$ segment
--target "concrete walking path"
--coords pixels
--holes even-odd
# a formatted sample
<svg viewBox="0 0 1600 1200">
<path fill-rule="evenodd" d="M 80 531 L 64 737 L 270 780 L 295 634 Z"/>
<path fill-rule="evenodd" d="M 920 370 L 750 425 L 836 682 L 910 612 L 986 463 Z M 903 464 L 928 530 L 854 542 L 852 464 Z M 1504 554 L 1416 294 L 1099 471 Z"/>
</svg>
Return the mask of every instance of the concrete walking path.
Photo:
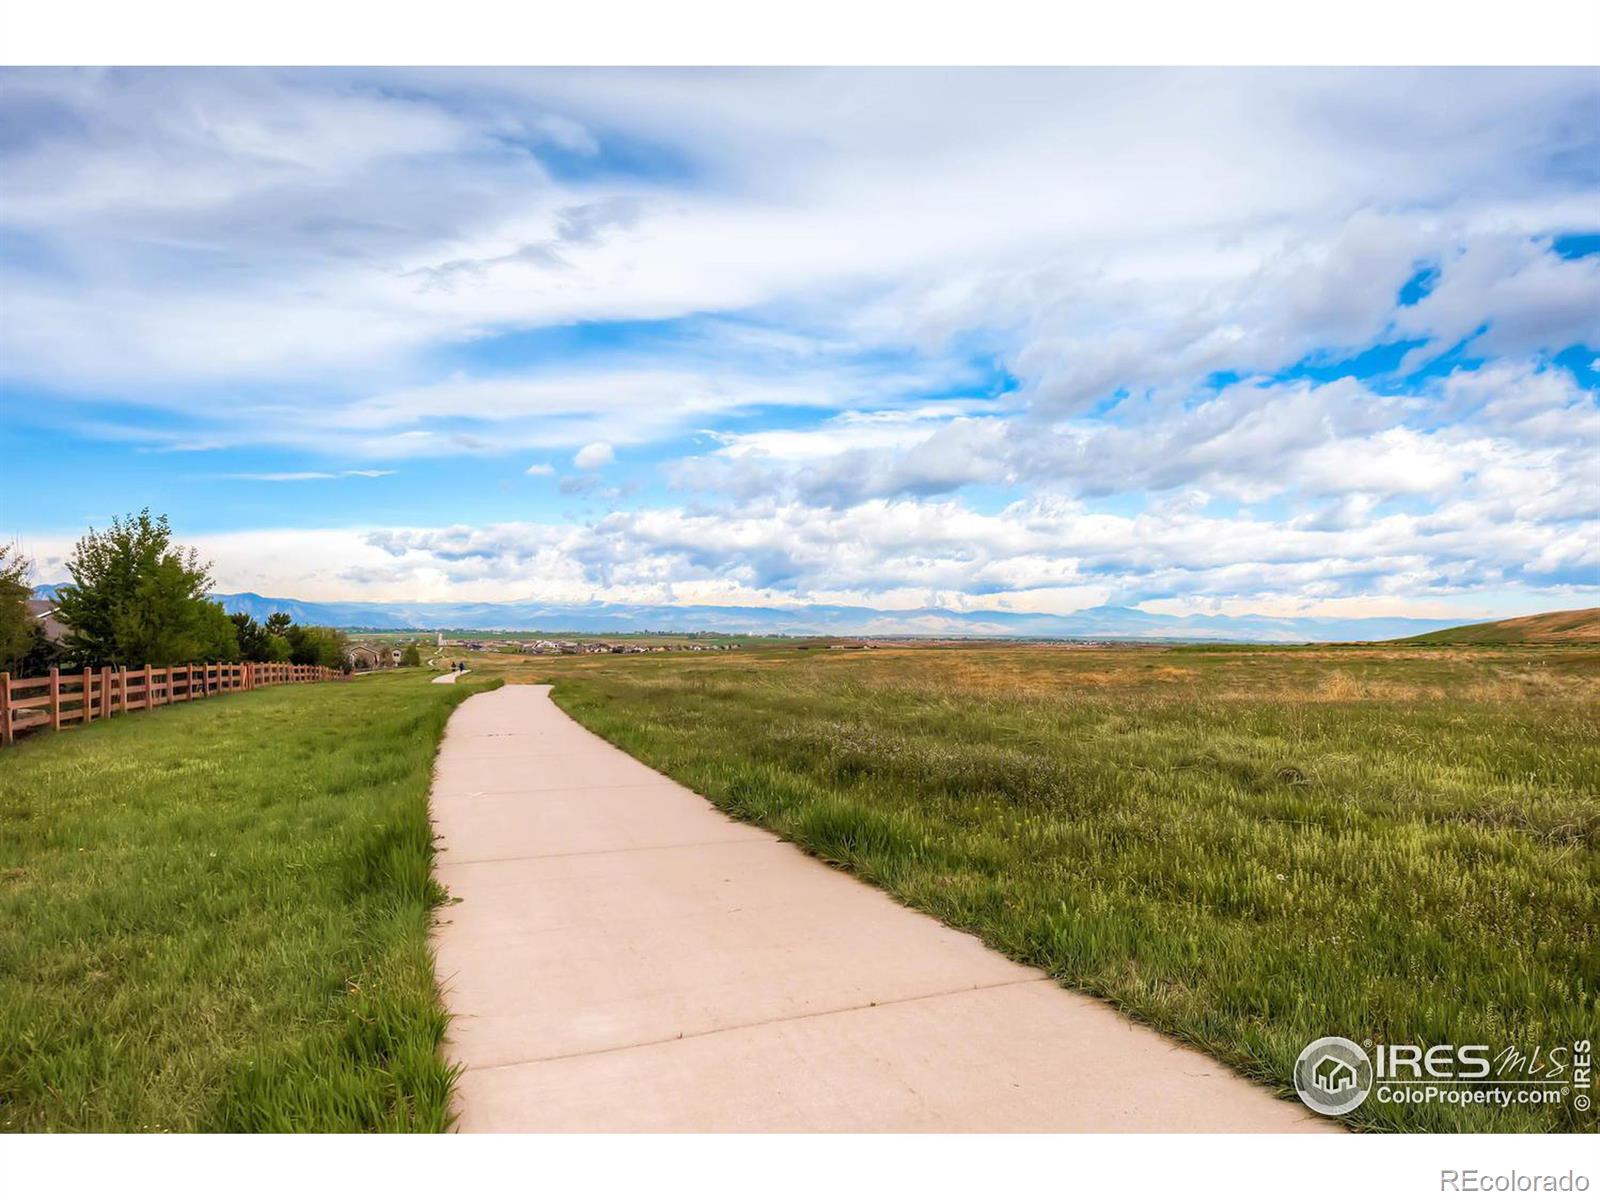
<svg viewBox="0 0 1600 1200">
<path fill-rule="evenodd" d="M 436 684 L 448 684 L 453 683 L 468 671 L 462 670 L 449 672 L 436 677 L 431 681 Z"/>
<path fill-rule="evenodd" d="M 464 1069 L 458 1088 L 459 1129 L 475 1131 L 1320 1131 L 1335 1127 L 1097 1002 L 1071 992 L 755 827 L 734 822 L 704 800 L 584 730 L 551 703 L 547 687 L 509 686 L 469 698 L 452 716 L 437 764 L 431 812 L 442 843 L 438 877 L 459 902 L 442 910 L 435 951 L 452 1021 L 447 1051 Z"/>
</svg>

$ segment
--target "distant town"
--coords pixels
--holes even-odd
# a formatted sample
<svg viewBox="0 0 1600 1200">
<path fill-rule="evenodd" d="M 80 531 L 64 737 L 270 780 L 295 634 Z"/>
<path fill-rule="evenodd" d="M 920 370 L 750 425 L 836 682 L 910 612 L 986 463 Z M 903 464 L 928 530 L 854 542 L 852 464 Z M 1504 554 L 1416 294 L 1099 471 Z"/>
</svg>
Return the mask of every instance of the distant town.
<svg viewBox="0 0 1600 1200">
<path fill-rule="evenodd" d="M 735 641 L 666 643 L 621 642 L 598 640 L 562 640 L 540 639 L 525 641 L 516 640 L 446 639 L 441 635 L 437 643 L 442 650 L 454 647 L 470 651 L 516 653 L 538 655 L 614 654 L 658 653 L 672 651 L 702 652 L 740 649 L 740 643 Z"/>
</svg>

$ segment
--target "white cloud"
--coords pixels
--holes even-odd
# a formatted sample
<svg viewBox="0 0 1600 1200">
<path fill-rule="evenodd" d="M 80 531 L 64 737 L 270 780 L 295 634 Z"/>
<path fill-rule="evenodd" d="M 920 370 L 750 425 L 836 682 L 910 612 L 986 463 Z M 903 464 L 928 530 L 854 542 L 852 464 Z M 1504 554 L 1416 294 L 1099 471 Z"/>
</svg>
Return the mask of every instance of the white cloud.
<svg viewBox="0 0 1600 1200">
<path fill-rule="evenodd" d="M 0 220 L 91 274 L 13 266 L 3 281 L 23 318 L 1 345 L 13 371 L 29 377 L 163 384 L 232 378 L 368 377 L 431 347 L 512 325 L 672 317 L 798 300 L 896 342 L 994 322 L 1024 325 L 1041 396 L 1066 397 L 1111 384 L 1151 346 L 1159 363 L 1203 369 L 1242 334 L 1262 359 L 1373 331 L 1410 260 L 1494 221 L 1503 233 L 1546 231 L 1561 214 L 1592 212 L 1593 186 L 1551 177 L 1541 155 L 1582 153 L 1571 132 L 1594 88 L 1581 73 L 1109 72 L 609 73 L 355 73 L 16 73 L 0 82 L 0 100 L 31 132 L 8 156 Z M 597 129 L 618 130 L 684 166 L 628 179 L 557 177 L 539 162 L 541 145 L 595 150 Z M 1510 330 L 1519 306 L 1577 305 L 1545 296 L 1570 269 L 1548 264 L 1513 287 L 1465 264 L 1430 297 L 1442 320 L 1456 293 L 1498 287 Z M 637 215 L 571 239 L 572 213 L 623 203 Z M 418 274 L 462 263 L 477 264 L 450 289 L 429 288 Z M 560 262 L 521 253 L 557 238 Z M 859 313 L 862 290 L 895 298 Z"/>
<path fill-rule="evenodd" d="M 573 462 L 575 467 L 584 471 L 593 471 L 613 461 L 615 456 L 613 446 L 609 442 L 597 441 L 585 445 L 574 455 Z"/>
<path fill-rule="evenodd" d="M 244 481 L 267 482 L 298 482 L 352 478 L 378 478 L 397 474 L 393 469 L 353 469 L 341 471 L 322 471 L 316 470 L 273 472 L 244 472 L 229 474 L 225 478 Z"/>
<path fill-rule="evenodd" d="M 231 571 L 314 595 L 479 596 L 542 589 L 566 596 L 953 597 L 952 603 L 1381 604 L 1440 603 L 1476 588 L 1592 588 L 1600 422 L 1593 391 L 1550 363 L 1555 351 L 1600 337 L 1600 255 L 1568 261 L 1549 252 L 1552 232 L 1593 226 L 1595 77 L 1581 72 L 70 72 L 0 73 L 1 373 L 34 418 L 79 436 L 163 449 L 277 448 L 367 462 L 517 454 L 539 476 L 572 455 L 558 494 L 619 509 L 593 525 L 505 522 L 458 531 L 442 498 L 435 530 L 313 532 L 311 565 L 246 562 L 281 545 L 282 530 L 221 543 Z M 1293 368 L 1406 340 L 1408 371 L 1466 341 L 1468 365 L 1424 385 L 1293 378 Z M 701 435 L 703 451 L 663 467 L 672 502 L 636 508 L 595 474 L 623 447 L 642 480 L 655 447 Z M 652 332 L 585 355 L 550 352 L 508 364 L 481 350 L 506 334 L 591 326 Z M 1423 264 L 1439 273 L 1420 303 L 1398 306 L 1397 290 Z M 390 470 L 236 471 L 277 483 Z"/>
</svg>

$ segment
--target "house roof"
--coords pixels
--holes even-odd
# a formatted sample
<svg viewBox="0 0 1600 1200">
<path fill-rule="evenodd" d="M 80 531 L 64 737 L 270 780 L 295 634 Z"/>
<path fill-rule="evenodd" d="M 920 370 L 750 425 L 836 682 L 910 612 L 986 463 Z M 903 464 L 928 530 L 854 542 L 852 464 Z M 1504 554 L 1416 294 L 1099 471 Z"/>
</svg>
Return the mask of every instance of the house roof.
<svg viewBox="0 0 1600 1200">
<path fill-rule="evenodd" d="M 31 598 L 26 601 L 28 613 L 41 625 L 45 637 L 50 641 L 56 643 L 62 642 L 71 631 L 71 627 L 57 617 L 57 605 L 53 599 L 43 598 Z"/>
</svg>

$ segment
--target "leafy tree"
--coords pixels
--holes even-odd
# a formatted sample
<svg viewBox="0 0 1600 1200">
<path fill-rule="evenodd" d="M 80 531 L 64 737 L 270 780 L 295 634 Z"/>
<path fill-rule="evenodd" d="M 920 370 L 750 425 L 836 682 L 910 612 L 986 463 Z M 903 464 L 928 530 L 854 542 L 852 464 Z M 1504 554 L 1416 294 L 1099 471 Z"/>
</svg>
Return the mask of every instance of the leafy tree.
<svg viewBox="0 0 1600 1200">
<path fill-rule="evenodd" d="M 9 669 L 19 667 L 42 635 L 26 604 L 33 593 L 28 581 L 33 565 L 16 547 L 0 545 L 0 668 Z"/>
<path fill-rule="evenodd" d="M 287 639 L 290 630 L 294 624 L 290 614 L 282 612 L 275 612 L 270 615 L 265 623 L 265 630 L 270 635 Z"/>
<path fill-rule="evenodd" d="M 293 625 L 289 629 L 288 640 L 291 647 L 291 661 L 297 664 L 322 666 L 338 670 L 346 669 L 346 638 L 340 631 L 329 627 Z"/>
<path fill-rule="evenodd" d="M 67 647 L 89 663 L 165 665 L 197 660 L 237 647 L 224 613 L 206 598 L 212 583 L 209 564 L 201 562 L 195 550 L 174 544 L 167 517 L 152 518 L 148 510 L 116 520 L 103 532 L 91 529 L 77 544 L 67 567 L 73 581 L 58 594 L 59 617 L 71 628 Z"/>
<path fill-rule="evenodd" d="M 223 662 L 241 661 L 241 651 L 235 627 L 222 604 L 212 601 L 202 602 L 196 626 L 196 634 L 200 648 L 196 661 Z"/>
<path fill-rule="evenodd" d="M 401 665 L 407 667 L 421 667 L 422 661 L 420 650 L 416 642 L 407 644 L 402 654 Z"/>
<path fill-rule="evenodd" d="M 271 632 L 271 619 L 266 625 L 256 622 L 249 614 L 235 613 L 230 616 L 238 641 L 240 657 L 245 661 L 256 662 L 287 662 L 291 659 L 292 647 L 287 637 Z M 284 629 L 290 628 L 285 614 L 273 614 L 285 618 Z"/>
<path fill-rule="evenodd" d="M 239 650 L 242 660 L 253 662 L 272 661 L 268 658 L 270 633 L 249 614 L 243 613 L 234 613 L 228 616 L 234 627 Z"/>
</svg>

